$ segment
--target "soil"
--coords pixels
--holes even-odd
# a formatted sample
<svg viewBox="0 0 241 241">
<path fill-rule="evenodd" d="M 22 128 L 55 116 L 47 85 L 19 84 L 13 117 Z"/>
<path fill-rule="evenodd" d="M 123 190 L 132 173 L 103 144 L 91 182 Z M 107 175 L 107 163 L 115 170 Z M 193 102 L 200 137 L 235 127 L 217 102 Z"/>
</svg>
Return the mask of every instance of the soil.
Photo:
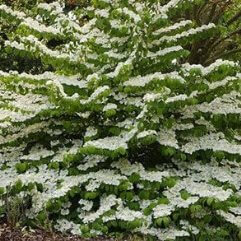
<svg viewBox="0 0 241 241">
<path fill-rule="evenodd" d="M 102 237 L 87 239 L 86 239 L 71 235 L 69 236 L 65 236 L 61 234 L 48 232 L 44 230 L 40 229 L 36 229 L 28 231 L 23 228 L 11 227 L 5 224 L 0 224 L 0 241 L 114 241 L 113 239 Z"/>
</svg>

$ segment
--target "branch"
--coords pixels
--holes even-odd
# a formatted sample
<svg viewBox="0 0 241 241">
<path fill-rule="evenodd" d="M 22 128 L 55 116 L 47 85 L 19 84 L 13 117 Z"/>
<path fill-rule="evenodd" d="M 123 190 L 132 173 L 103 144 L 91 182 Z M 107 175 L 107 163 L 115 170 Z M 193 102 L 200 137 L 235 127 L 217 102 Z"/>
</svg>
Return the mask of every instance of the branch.
<svg viewBox="0 0 241 241">
<path fill-rule="evenodd" d="M 235 13 L 237 14 L 233 16 L 227 23 L 227 25 L 229 25 L 236 21 L 237 20 L 241 17 L 241 10 L 237 13 Z"/>
<path fill-rule="evenodd" d="M 215 43 L 213 44 L 217 45 L 224 41 L 225 40 L 236 34 L 240 34 L 241 32 L 241 28 L 238 29 L 232 32 L 225 37 L 221 39 L 220 39 Z"/>
<path fill-rule="evenodd" d="M 229 2 L 225 2 L 222 6 L 222 4 L 219 5 L 219 10 L 221 11 L 217 12 L 217 15 L 214 15 L 212 19 L 213 24 L 214 23 L 217 23 L 219 20 L 223 15 L 225 11 L 232 3 L 231 1 L 227 1 Z"/>
<path fill-rule="evenodd" d="M 213 2 L 212 7 L 210 11 L 209 15 L 207 19 L 206 24 L 210 23 L 213 18 L 214 14 L 215 16 L 216 7 L 217 9 L 217 5 L 218 4 L 214 3 Z"/>
<path fill-rule="evenodd" d="M 199 25 L 200 23 L 200 22 L 198 18 L 198 5 L 195 4 L 193 10 L 193 19 L 195 19 L 195 20 Z"/>
<path fill-rule="evenodd" d="M 232 36 L 236 34 L 240 34 L 241 32 L 241 28 L 238 29 L 228 34 L 227 36 L 220 39 L 219 39 L 213 43 L 210 47 L 208 51 L 208 54 L 217 46 L 221 43 L 226 40 Z"/>
<path fill-rule="evenodd" d="M 209 2 L 210 1 L 206 0 L 202 6 L 201 6 L 197 12 L 197 15 L 200 19 L 200 15 L 203 10 Z"/>
<path fill-rule="evenodd" d="M 208 60 L 203 63 L 206 65 L 208 65 L 215 61 L 217 59 L 225 57 L 231 54 L 235 54 L 239 52 L 241 52 L 241 48 L 237 48 L 239 49 L 234 49 L 220 54 L 209 59 L 206 59 Z"/>
</svg>

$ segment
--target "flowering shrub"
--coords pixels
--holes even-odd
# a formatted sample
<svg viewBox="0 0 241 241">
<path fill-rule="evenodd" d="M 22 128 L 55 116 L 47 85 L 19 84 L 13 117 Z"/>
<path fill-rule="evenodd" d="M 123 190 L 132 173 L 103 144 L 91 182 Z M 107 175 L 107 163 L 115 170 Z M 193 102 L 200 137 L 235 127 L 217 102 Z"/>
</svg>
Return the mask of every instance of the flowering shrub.
<svg viewBox="0 0 241 241">
<path fill-rule="evenodd" d="M 241 102 L 240 85 L 241 75 L 240 66 L 235 62 L 220 59 L 206 67 L 181 62 L 189 53 L 183 46 L 193 40 L 209 38 L 216 32 L 215 24 L 196 26 L 194 22 L 181 19 L 174 23 L 169 16 L 183 10 L 191 2 L 183 0 L 157 1 L 96 0 L 83 11 L 74 10 L 66 13 L 61 1 L 48 4 L 40 3 L 33 11 L 19 12 L 0 4 L 0 12 L 3 19 L 16 22 L 18 27 L 4 43 L 5 50 L 10 59 L 13 55 L 28 58 L 41 63 L 40 73 L 5 71 L 0 71 L 0 194 L 31 198 L 26 211 L 29 224 L 38 222 L 43 224 L 49 218 L 57 230 L 89 237 L 123 231 L 134 232 L 157 237 L 161 240 L 193 240 L 196 236 L 201 241 L 214 237 L 218 240 L 237 239 L 241 236 L 241 157 L 241 133 L 240 126 Z M 89 19 L 83 26 L 78 23 L 78 19 L 85 16 Z M 45 66 L 52 71 L 41 73 Z M 2 213 L 4 216 L 4 203 L 2 203 Z"/>
</svg>

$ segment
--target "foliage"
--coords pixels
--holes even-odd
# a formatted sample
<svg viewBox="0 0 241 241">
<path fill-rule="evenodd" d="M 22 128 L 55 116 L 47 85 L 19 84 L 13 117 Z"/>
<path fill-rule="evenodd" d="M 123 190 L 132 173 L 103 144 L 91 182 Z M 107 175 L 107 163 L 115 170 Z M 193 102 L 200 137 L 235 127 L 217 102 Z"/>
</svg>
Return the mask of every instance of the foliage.
<svg viewBox="0 0 241 241">
<path fill-rule="evenodd" d="M 83 11 L 77 8 L 69 11 L 62 2 L 40 3 L 30 11 L 20 12 L 4 5 L 0 6 L 1 19 L 6 22 L 16 22 L 14 30 L 3 43 L 6 60 L 14 56 L 27 60 L 35 69 L 20 69 L 9 66 L 0 72 L 0 183 L 2 196 L 9 192 L 12 196 L 25 195 L 32 197 L 26 212 L 28 225 L 38 222 L 44 226 L 47 219 L 58 230 L 88 237 L 125 231 L 157 237 L 161 240 L 228 240 L 239 240 L 241 225 L 241 165 L 241 132 L 240 128 L 241 98 L 240 90 L 241 70 L 239 65 L 232 61 L 219 59 L 206 67 L 181 62 L 191 56 L 182 46 L 212 38 L 219 31 L 214 23 L 198 25 L 195 21 L 173 18 L 190 6 L 190 2 L 186 0 L 156 1 L 95 0 Z M 197 0 L 191 4 L 201 3 Z"/>
<path fill-rule="evenodd" d="M 28 207 L 26 206 L 29 205 L 30 200 L 28 196 L 24 196 L 24 192 L 19 195 L 12 195 L 13 193 L 9 193 L 9 192 L 8 188 L 5 193 L 1 192 L 1 198 L 2 206 L 1 204 L 0 214 L 3 215 L 5 214 L 5 216 L 7 223 L 13 227 L 19 226 L 23 221 L 26 217 L 25 215 L 25 211 Z M 16 182 L 16 187 L 18 186 L 19 182 Z M 12 189 L 13 192 L 16 190 Z"/>
</svg>

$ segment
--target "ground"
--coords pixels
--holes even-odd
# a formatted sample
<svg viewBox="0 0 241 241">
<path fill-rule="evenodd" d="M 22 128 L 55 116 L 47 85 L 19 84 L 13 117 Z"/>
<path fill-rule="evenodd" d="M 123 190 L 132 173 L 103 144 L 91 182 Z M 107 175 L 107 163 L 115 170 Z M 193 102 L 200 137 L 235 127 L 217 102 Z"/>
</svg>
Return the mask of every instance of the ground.
<svg viewBox="0 0 241 241">
<path fill-rule="evenodd" d="M 114 239 L 107 238 L 103 237 L 99 237 L 94 239 L 85 239 L 74 236 L 65 236 L 61 234 L 57 233 L 46 232 L 46 231 L 39 229 L 31 230 L 27 230 L 23 228 L 11 227 L 5 224 L 1 224 L 0 227 L 0 241 L 114 241 Z"/>
</svg>

